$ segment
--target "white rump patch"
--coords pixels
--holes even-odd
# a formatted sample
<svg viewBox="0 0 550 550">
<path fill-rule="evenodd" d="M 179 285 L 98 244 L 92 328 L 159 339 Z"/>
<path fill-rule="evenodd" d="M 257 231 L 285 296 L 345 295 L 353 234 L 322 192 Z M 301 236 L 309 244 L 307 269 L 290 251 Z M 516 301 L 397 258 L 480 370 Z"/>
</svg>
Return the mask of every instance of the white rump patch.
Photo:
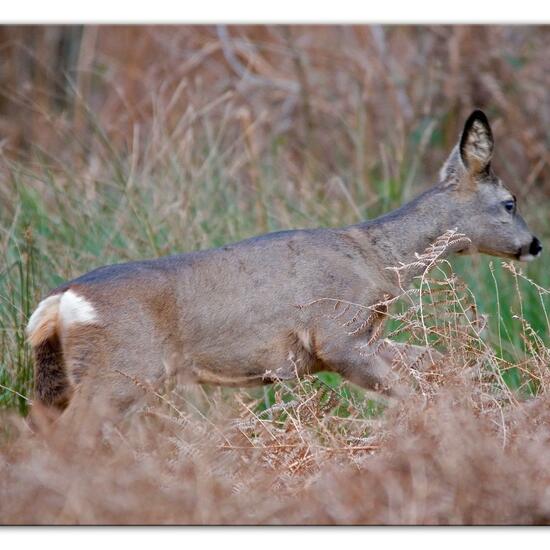
<svg viewBox="0 0 550 550">
<path fill-rule="evenodd" d="M 31 316 L 26 329 L 28 336 L 35 332 L 39 325 L 43 320 L 44 314 L 48 312 L 51 308 L 56 306 L 60 299 L 60 294 L 55 294 L 57 295 L 50 296 L 41 301 Z"/>
<path fill-rule="evenodd" d="M 64 326 L 75 324 L 89 324 L 97 321 L 97 315 L 95 310 L 91 303 L 84 298 L 78 295 L 72 290 L 67 290 L 61 297 L 59 308 L 59 314 L 61 321 Z"/>
</svg>

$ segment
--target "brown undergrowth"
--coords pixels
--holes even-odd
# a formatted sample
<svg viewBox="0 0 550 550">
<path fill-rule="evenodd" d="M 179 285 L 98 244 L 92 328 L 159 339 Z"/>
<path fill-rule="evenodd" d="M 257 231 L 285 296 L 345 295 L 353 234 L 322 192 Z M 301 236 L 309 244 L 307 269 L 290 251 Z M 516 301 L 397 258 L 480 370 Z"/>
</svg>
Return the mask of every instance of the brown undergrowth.
<svg viewBox="0 0 550 550">
<path fill-rule="evenodd" d="M 274 385 L 270 401 L 262 394 L 195 386 L 149 392 L 152 401 L 118 426 L 107 426 L 96 436 L 90 416 L 79 422 L 74 437 L 59 429 L 32 432 L 24 418 L 5 415 L 0 461 L 0 518 L 2 523 L 167 524 L 550 524 L 550 449 L 549 350 L 523 319 L 518 318 L 525 344 L 519 365 L 524 382 L 519 390 L 510 391 L 501 374 L 510 366 L 483 337 L 487 320 L 478 314 L 474 296 L 449 268 L 440 252 L 462 237 L 450 232 L 418 258 L 421 274 L 416 277 L 417 284 L 390 308 L 390 336 L 416 344 L 428 344 L 441 353 L 430 368 L 424 372 L 395 352 L 393 367 L 407 375 L 414 390 L 407 398 L 395 402 L 319 376 Z M 512 277 L 525 277 L 515 266 L 505 264 Z M 34 413 L 40 425 L 41 413 Z"/>
</svg>

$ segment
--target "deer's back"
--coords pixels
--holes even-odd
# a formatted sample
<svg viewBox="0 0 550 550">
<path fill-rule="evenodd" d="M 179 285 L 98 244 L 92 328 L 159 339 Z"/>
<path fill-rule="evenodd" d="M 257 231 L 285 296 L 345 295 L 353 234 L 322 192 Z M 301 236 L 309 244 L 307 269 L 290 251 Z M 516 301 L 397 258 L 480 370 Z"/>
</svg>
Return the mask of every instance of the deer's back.
<svg viewBox="0 0 550 550">
<path fill-rule="evenodd" d="M 59 292 L 70 288 L 87 299 L 94 307 L 109 336 L 112 349 L 124 349 L 128 341 L 137 341 L 145 347 L 140 353 L 185 354 L 193 364 L 207 364 L 219 370 L 230 369 L 234 375 L 252 377 L 279 353 L 284 356 L 298 333 L 313 334 L 318 323 L 322 323 L 333 307 L 336 299 L 368 304 L 379 299 L 379 276 L 368 255 L 345 230 L 319 229 L 288 231 L 270 234 L 214 249 L 144 261 L 102 267 L 66 283 L 53 292 Z M 236 378 L 241 385 L 244 379 Z"/>
</svg>

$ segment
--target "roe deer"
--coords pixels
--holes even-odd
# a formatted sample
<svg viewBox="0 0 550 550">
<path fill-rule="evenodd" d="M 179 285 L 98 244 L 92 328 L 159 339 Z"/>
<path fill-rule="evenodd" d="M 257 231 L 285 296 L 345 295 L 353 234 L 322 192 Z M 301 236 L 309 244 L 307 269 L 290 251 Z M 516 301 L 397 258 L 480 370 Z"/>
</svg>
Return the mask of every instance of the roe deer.
<svg viewBox="0 0 550 550">
<path fill-rule="evenodd" d="M 485 114 L 476 109 L 467 120 L 462 135 L 441 170 L 436 184 L 406 205 L 376 219 L 346 227 L 283 231 L 252 238 L 220 248 L 155 259 L 101 267 L 62 285 L 42 300 L 29 320 L 27 332 L 35 357 L 35 398 L 44 405 L 62 410 L 74 402 L 87 386 L 87 403 L 108 396 L 110 406 L 124 412 L 137 402 L 142 390 L 138 381 L 154 385 L 163 381 L 167 375 L 177 374 L 190 381 L 236 386 L 256 385 L 325 370 L 334 371 L 362 387 L 392 392 L 395 376 L 389 363 L 366 353 L 364 347 L 377 338 L 384 311 L 373 317 L 372 322 L 351 333 L 341 329 L 341 323 L 311 307 L 299 307 L 326 298 L 370 306 L 401 292 L 397 274 L 386 268 L 414 261 L 416 252 L 421 252 L 438 237 L 453 228 L 470 239 L 448 252 L 481 253 L 526 261 L 537 257 L 543 248 L 516 210 L 516 200 L 492 171 L 493 136 Z"/>
</svg>

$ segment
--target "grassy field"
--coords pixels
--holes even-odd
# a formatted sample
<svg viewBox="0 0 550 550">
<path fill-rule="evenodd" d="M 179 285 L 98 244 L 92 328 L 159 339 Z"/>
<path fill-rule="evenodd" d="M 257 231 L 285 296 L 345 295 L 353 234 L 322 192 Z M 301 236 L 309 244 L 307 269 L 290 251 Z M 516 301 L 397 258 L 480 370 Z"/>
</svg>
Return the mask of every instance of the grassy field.
<svg viewBox="0 0 550 550">
<path fill-rule="evenodd" d="M 279 169 L 281 153 L 274 142 L 270 148 L 274 153 L 258 165 L 252 190 L 231 176 L 234 159 L 230 149 L 217 150 L 214 139 L 199 145 L 197 149 L 210 152 L 202 159 L 195 151 L 183 153 L 198 160 L 197 165 L 181 164 L 176 152 L 167 153 L 160 161 L 148 162 L 135 157 L 114 155 L 103 160 L 102 174 L 95 177 L 72 171 L 70 166 L 36 152 L 32 161 L 24 163 L 5 160 L 6 177 L 3 182 L 4 207 L 1 222 L 3 248 L 0 284 L 2 332 L 0 343 L 0 403 L 4 406 L 17 406 L 22 413 L 32 393 L 32 366 L 24 331 L 27 320 L 41 297 L 58 284 L 101 265 L 214 247 L 268 231 L 302 227 L 340 226 L 376 216 L 405 202 L 431 183 L 414 182 L 407 188 L 397 183 L 374 180 L 378 198 L 366 205 L 366 193 L 357 182 L 343 180 L 312 183 L 309 189 L 296 189 Z M 499 355 L 513 362 L 520 362 L 525 346 L 521 336 L 525 328 L 516 317 L 520 315 L 548 346 L 548 294 L 539 288 L 550 288 L 548 256 L 527 265 L 518 265 L 526 277 L 516 277 L 504 268 L 501 260 L 484 257 L 453 259 L 453 267 L 475 295 L 479 312 L 488 316 L 486 339 Z M 520 204 L 520 209 L 543 242 L 550 236 L 544 222 L 546 212 L 543 203 L 527 199 Z M 525 382 L 518 369 L 511 369 L 504 375 L 511 388 L 519 389 Z M 99 128 L 97 139 L 103 138 Z"/>
<path fill-rule="evenodd" d="M 199 29 L 182 41 L 189 58 L 204 66 L 161 63 L 162 72 L 171 67 L 182 84 L 148 74 L 152 103 L 139 120 L 128 114 L 147 94 L 136 92 L 113 77 L 113 35 L 91 37 L 104 47 L 87 82 L 66 80 L 61 107 L 11 90 L 11 98 L 31 119 L 32 138 L 15 150 L 11 140 L 0 151 L 0 398 L 4 431 L 0 448 L 0 523 L 546 523 L 550 521 L 548 406 L 550 346 L 550 254 L 524 265 L 483 256 L 436 263 L 421 297 L 395 304 L 386 334 L 415 343 L 430 339 L 446 358 L 434 371 L 416 377 L 416 392 L 404 403 L 395 403 L 362 391 L 330 374 L 248 391 L 203 387 L 167 388 L 163 395 L 154 395 L 142 412 L 107 434 L 91 453 L 87 425 L 77 434 L 32 435 L 24 419 L 32 399 L 32 361 L 23 328 L 40 298 L 57 284 L 101 265 L 213 247 L 278 229 L 347 225 L 392 210 L 431 185 L 460 128 L 462 110 L 448 97 L 449 110 L 428 114 L 422 105 L 436 94 L 411 73 L 410 88 L 387 75 L 388 67 L 408 67 L 406 44 L 424 44 L 421 54 L 430 57 L 430 35 L 437 46 L 438 29 L 376 32 L 361 46 L 344 33 L 343 51 L 351 60 L 360 49 L 382 61 L 342 92 L 332 73 L 345 74 L 319 45 L 321 30 L 246 30 L 234 41 L 240 61 L 230 55 L 227 31 Z M 519 210 L 545 246 L 550 240 L 547 211 L 549 182 L 544 145 L 547 135 L 526 138 L 518 123 L 536 119 L 527 112 L 515 112 L 497 93 L 493 113 L 497 143 L 495 169 L 519 197 Z M 536 99 L 539 88 L 515 83 L 514 77 L 535 75 L 540 63 L 535 45 L 547 46 L 546 32 L 514 31 L 523 40 L 510 61 L 506 33 L 493 27 L 486 40 L 503 61 L 491 74 L 484 58 L 477 62 L 514 99 L 529 89 Z M 382 93 L 373 83 L 378 70 L 396 98 L 393 126 L 381 119 Z M 223 81 L 220 60 L 205 61 L 222 53 L 235 65 L 249 55 L 248 72 Z M 139 44 L 179 44 L 176 32 L 160 29 L 141 33 Z M 80 38 L 79 64 L 91 39 L 89 27 Z M 453 32 L 459 48 L 467 48 L 469 31 Z M 515 162 L 514 154 L 521 146 L 533 166 Z M 284 57 L 285 61 L 272 73 L 269 55 Z M 408 95 L 415 116 L 408 116 L 401 95 Z M 106 93 L 109 81 L 119 86 Z"/>
</svg>

